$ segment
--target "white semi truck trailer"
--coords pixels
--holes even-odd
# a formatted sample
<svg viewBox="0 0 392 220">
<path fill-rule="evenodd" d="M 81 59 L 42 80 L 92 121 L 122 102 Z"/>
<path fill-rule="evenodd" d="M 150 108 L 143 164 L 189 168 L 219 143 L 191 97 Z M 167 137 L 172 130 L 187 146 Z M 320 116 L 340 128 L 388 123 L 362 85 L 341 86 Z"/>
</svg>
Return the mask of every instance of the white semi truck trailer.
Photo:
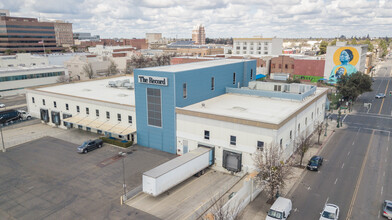
<svg viewBox="0 0 392 220">
<path fill-rule="evenodd" d="M 157 196 L 196 174 L 203 174 L 205 169 L 214 163 L 214 148 L 200 147 L 196 149 L 176 158 L 169 161 L 144 173 L 142 181 L 143 183 L 143 192 L 149 194 L 153 196 Z"/>
</svg>

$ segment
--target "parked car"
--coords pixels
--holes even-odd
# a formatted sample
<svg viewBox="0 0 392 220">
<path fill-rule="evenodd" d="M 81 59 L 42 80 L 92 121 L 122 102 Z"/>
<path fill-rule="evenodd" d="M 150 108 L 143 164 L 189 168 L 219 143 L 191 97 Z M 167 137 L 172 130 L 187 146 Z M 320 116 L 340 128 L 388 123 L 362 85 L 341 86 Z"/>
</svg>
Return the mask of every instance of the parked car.
<svg viewBox="0 0 392 220">
<path fill-rule="evenodd" d="M 309 170 L 313 170 L 318 171 L 323 162 L 323 158 L 320 156 L 313 156 L 309 161 L 307 165 L 307 169 Z"/>
<path fill-rule="evenodd" d="M 392 219 L 392 201 L 388 200 L 385 200 L 383 203 L 382 208 L 383 216 L 389 219 L 390 220 Z"/>
<path fill-rule="evenodd" d="M 0 104 L 0 108 L 4 108 L 5 106 L 5 104 L 1 103 Z"/>
<path fill-rule="evenodd" d="M 267 220 L 275 220 L 277 219 L 286 220 L 290 214 L 292 207 L 292 203 L 290 199 L 279 197 L 274 203 L 271 207 L 267 214 L 266 219 Z"/>
<path fill-rule="evenodd" d="M 77 149 L 78 153 L 86 153 L 95 149 L 100 148 L 102 147 L 103 143 L 104 142 L 100 139 L 95 139 L 97 140 L 92 140 L 86 141 L 80 146 Z"/>
<path fill-rule="evenodd" d="M 319 220 L 338 220 L 339 214 L 339 207 L 337 205 L 331 204 L 325 204 L 323 211 L 320 213 L 321 215 Z"/>
<path fill-rule="evenodd" d="M 0 123 L 7 123 L 12 121 L 21 120 L 28 120 L 32 118 L 31 115 L 27 112 L 23 110 L 19 110 L 11 109 L 10 110 L 6 110 L 0 111 Z"/>
<path fill-rule="evenodd" d="M 385 94 L 383 93 L 379 93 L 374 97 L 377 99 L 385 98 Z"/>
</svg>

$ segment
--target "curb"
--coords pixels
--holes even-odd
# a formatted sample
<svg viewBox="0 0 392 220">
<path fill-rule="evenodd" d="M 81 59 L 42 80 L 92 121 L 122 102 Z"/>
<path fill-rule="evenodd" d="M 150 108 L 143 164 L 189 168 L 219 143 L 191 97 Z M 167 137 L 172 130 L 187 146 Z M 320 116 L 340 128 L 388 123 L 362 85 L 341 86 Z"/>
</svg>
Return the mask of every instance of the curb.
<svg viewBox="0 0 392 220">
<path fill-rule="evenodd" d="M 301 182 L 304 177 L 306 173 L 306 168 L 304 168 L 301 173 L 299 177 L 295 183 L 285 196 L 287 197 L 291 197 L 291 195 L 296 189 Z M 331 136 L 335 133 L 335 129 L 333 129 L 331 133 L 327 137 L 317 152 L 318 155 L 324 147 L 329 141 Z"/>
</svg>

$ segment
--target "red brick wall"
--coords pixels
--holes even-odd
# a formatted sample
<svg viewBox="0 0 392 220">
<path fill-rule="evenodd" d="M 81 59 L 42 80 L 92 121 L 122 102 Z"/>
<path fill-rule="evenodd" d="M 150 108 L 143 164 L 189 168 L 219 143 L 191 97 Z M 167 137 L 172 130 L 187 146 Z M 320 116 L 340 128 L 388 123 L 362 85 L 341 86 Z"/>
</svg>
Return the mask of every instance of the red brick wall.
<svg viewBox="0 0 392 220">
<path fill-rule="evenodd" d="M 292 58 L 288 56 L 278 56 L 280 57 L 275 57 L 271 59 L 270 73 L 289 73 L 290 75 L 294 73 L 295 64 L 294 63 L 294 58 Z"/>
<path fill-rule="evenodd" d="M 122 39 L 122 44 L 123 46 L 130 45 L 137 48 L 138 49 L 148 49 L 148 44 L 146 43 L 146 39 Z"/>
<path fill-rule="evenodd" d="M 324 75 L 325 60 L 308 60 L 296 59 L 294 62 L 294 67 L 295 65 L 294 71 L 294 75 L 300 75 L 315 76 L 319 76 L 323 77 Z"/>
</svg>

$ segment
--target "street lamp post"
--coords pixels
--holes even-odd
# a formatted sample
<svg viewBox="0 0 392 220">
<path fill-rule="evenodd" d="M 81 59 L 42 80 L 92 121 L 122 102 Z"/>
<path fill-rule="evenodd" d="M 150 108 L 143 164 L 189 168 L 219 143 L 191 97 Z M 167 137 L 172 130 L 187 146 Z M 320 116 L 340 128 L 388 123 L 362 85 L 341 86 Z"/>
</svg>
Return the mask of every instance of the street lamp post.
<svg viewBox="0 0 392 220">
<path fill-rule="evenodd" d="M 6 152 L 6 150 L 4 142 L 3 134 L 2 129 L 3 125 L 1 122 L 0 129 L 1 136 L 2 142 L 2 151 L 5 152 Z M 2 116 L 0 119 L 0 123 L 3 118 Z"/>
<path fill-rule="evenodd" d="M 125 168 L 124 159 L 127 154 L 128 153 L 122 152 L 117 153 L 121 156 L 122 156 L 123 173 L 123 191 L 124 189 L 123 201 L 126 201 L 127 197 L 126 199 L 126 190 L 125 175 Z"/>
<path fill-rule="evenodd" d="M 328 136 L 327 135 L 328 121 L 328 118 L 326 121 L 325 129 L 325 133 L 324 136 Z"/>
</svg>

